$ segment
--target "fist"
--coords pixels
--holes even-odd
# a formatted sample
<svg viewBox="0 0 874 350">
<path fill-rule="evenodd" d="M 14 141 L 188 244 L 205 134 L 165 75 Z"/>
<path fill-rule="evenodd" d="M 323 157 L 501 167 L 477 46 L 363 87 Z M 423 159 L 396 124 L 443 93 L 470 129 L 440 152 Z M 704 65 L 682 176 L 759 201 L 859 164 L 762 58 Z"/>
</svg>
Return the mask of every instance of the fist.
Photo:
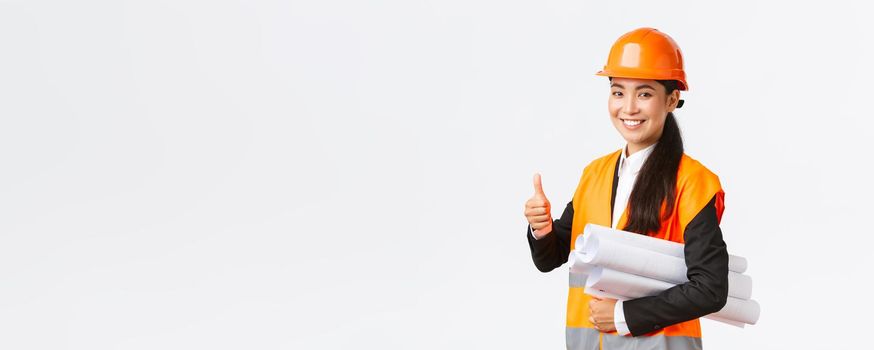
<svg viewBox="0 0 874 350">
<path fill-rule="evenodd" d="M 534 174 L 534 194 L 525 204 L 525 209 L 524 213 L 530 225 L 534 231 L 534 236 L 539 239 L 552 231 L 552 221 L 550 204 L 543 191 L 542 187 L 540 174 Z"/>
<path fill-rule="evenodd" d="M 617 299 L 601 298 L 593 296 L 593 297 L 589 302 L 590 315 L 589 320 L 595 329 L 603 333 L 607 333 L 616 331 L 614 320 L 614 310 Z"/>
</svg>

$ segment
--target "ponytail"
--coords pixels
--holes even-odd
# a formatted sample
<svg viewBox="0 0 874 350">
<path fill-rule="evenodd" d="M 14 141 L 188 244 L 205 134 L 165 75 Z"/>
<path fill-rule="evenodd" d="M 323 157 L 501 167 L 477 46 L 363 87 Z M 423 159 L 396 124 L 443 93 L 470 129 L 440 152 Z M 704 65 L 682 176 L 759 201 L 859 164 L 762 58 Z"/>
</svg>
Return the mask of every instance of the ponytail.
<svg viewBox="0 0 874 350">
<path fill-rule="evenodd" d="M 666 117 L 661 137 L 642 167 L 639 173 L 629 199 L 629 218 L 624 230 L 649 235 L 659 231 L 663 220 L 667 219 L 673 211 L 675 205 L 677 173 L 684 150 L 682 138 L 678 125 L 672 112 L 669 112 Z M 657 81 L 665 86 L 665 91 L 669 94 L 678 87 L 676 81 Z M 664 216 L 660 215 L 664 204 Z"/>
</svg>

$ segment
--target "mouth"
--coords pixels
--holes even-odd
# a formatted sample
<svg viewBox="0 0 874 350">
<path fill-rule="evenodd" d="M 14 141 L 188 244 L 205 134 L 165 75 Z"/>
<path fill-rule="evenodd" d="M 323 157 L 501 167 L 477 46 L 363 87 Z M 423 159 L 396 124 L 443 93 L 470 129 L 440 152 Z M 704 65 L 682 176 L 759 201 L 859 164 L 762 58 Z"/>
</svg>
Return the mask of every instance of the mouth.
<svg viewBox="0 0 874 350">
<path fill-rule="evenodd" d="M 624 119 L 620 118 L 620 119 L 625 126 L 630 127 L 634 127 L 638 126 L 646 121 L 647 120 L 633 119 Z"/>
</svg>

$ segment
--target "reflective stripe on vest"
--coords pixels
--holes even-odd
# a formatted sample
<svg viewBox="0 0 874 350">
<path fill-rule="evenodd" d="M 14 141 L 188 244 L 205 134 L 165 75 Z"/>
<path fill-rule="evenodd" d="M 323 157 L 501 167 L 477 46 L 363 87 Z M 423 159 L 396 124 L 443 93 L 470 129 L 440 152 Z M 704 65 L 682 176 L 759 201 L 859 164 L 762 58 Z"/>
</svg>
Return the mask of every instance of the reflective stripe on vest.
<svg viewBox="0 0 874 350">
<path fill-rule="evenodd" d="M 630 350 L 649 349 L 692 350 L 702 350 L 702 338 L 679 336 L 660 336 L 626 337 L 609 334 L 605 334 L 601 335 L 597 330 L 589 328 L 566 328 L 566 341 L 568 350 L 600 350 L 599 338 L 604 342 L 604 349 Z"/>
<path fill-rule="evenodd" d="M 600 350 L 627 349 L 701 349 L 701 331 L 698 319 L 678 323 L 638 337 L 620 336 L 615 333 L 599 333 L 588 320 L 589 314 L 588 304 L 590 297 L 583 292 L 585 277 L 572 275 L 569 278 L 569 288 L 567 309 L 566 338 L 568 349 Z M 716 209 L 719 220 L 723 211 L 723 192 L 717 176 L 707 169 L 697 161 L 684 154 L 678 169 L 675 207 L 668 219 L 662 222 L 662 228 L 652 236 L 684 244 L 683 233 L 691 220 L 716 196 Z M 571 249 L 574 249 L 576 239 L 582 232 L 587 222 L 609 227 L 612 223 L 611 204 L 612 188 L 616 163 L 620 156 L 621 150 L 595 160 L 584 169 L 573 199 L 574 214 L 572 228 Z M 626 208 L 615 208 L 624 211 L 616 227 L 623 228 L 628 221 Z"/>
</svg>

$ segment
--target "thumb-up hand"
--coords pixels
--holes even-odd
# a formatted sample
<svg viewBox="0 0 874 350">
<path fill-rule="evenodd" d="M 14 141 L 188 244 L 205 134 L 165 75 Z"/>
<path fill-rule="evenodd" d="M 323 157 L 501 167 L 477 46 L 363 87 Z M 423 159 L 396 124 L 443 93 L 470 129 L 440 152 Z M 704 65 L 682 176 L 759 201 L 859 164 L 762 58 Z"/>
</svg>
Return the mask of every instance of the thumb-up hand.
<svg viewBox="0 0 874 350">
<path fill-rule="evenodd" d="M 524 213 L 529 223 L 534 231 L 534 236 L 539 239 L 552 231 L 552 219 L 550 211 L 550 204 L 542 188 L 541 179 L 540 174 L 534 174 L 534 195 L 526 202 Z"/>
</svg>

